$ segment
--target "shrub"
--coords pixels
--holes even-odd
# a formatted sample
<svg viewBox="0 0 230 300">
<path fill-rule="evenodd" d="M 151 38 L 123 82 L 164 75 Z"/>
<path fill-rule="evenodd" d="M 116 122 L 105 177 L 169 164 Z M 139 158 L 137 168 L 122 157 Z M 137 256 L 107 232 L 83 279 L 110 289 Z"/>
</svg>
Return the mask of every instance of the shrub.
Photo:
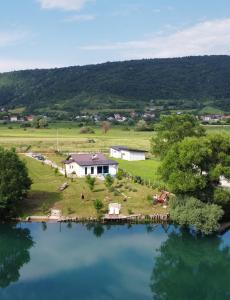
<svg viewBox="0 0 230 300">
<path fill-rule="evenodd" d="M 120 195 L 119 191 L 115 190 L 113 194 L 115 196 L 119 196 Z"/>
<path fill-rule="evenodd" d="M 123 170 L 119 168 L 117 174 L 116 173 L 116 177 L 118 180 L 122 180 L 122 179 L 125 175 L 124 171 Z"/>
<path fill-rule="evenodd" d="M 131 208 L 128 209 L 128 214 L 131 215 L 133 214 L 133 212 Z"/>
<path fill-rule="evenodd" d="M 114 182 L 114 178 L 109 174 L 107 176 L 106 174 L 105 180 L 105 184 L 108 189 L 110 189 L 112 186 Z"/>
<path fill-rule="evenodd" d="M 49 207 L 47 203 L 45 202 L 44 201 L 41 208 L 43 213 L 46 214 L 49 212 Z"/>
<path fill-rule="evenodd" d="M 147 195 L 147 200 L 151 202 L 153 201 L 153 197 L 151 195 Z"/>
<path fill-rule="evenodd" d="M 94 202 L 94 207 L 98 213 L 99 212 L 102 210 L 103 206 L 104 206 L 102 201 L 100 199 L 96 199 Z"/>
<path fill-rule="evenodd" d="M 70 215 L 74 213 L 75 213 L 75 209 L 74 211 L 71 207 L 68 207 L 67 211 L 68 209 L 68 215 Z"/>
<path fill-rule="evenodd" d="M 221 207 L 215 204 L 208 204 L 204 203 L 197 199 L 192 197 L 186 197 L 182 198 L 171 198 L 169 202 L 170 214 L 170 218 L 177 223 L 182 226 L 192 226 L 198 232 L 205 234 L 210 234 L 218 230 L 219 226 L 218 222 L 222 217 L 224 212 Z"/>
<path fill-rule="evenodd" d="M 143 179 L 139 176 L 134 176 L 133 181 L 134 179 L 134 182 L 139 184 L 143 184 Z"/>
<path fill-rule="evenodd" d="M 80 134 L 94 134 L 95 132 L 92 128 L 88 127 L 82 127 L 80 130 Z"/>
<path fill-rule="evenodd" d="M 95 190 L 94 189 L 96 179 L 95 178 L 90 176 L 91 175 L 87 175 L 86 178 L 86 182 L 88 185 L 91 191 Z"/>
</svg>

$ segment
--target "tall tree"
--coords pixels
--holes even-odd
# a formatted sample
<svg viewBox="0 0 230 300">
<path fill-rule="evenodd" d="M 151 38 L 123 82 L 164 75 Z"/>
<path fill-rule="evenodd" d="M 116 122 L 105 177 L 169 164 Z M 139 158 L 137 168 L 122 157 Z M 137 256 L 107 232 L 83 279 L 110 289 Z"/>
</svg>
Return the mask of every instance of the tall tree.
<svg viewBox="0 0 230 300">
<path fill-rule="evenodd" d="M 0 218 L 6 217 L 11 214 L 16 212 L 18 202 L 25 196 L 30 187 L 32 183 L 31 179 L 29 178 L 27 169 L 25 164 L 18 156 L 14 150 L 5 150 L 2 148 L 0 148 Z"/>
<path fill-rule="evenodd" d="M 230 178 L 230 161 L 229 157 L 230 149 L 230 138 L 218 135 L 214 136 L 199 138 L 186 138 L 181 142 L 174 145 L 168 152 L 162 162 L 160 169 L 160 173 L 162 177 L 168 184 L 174 192 L 184 194 L 190 194 L 194 196 L 208 198 L 212 195 L 213 191 L 219 184 L 221 175 L 224 175 L 228 178 Z"/>
<path fill-rule="evenodd" d="M 186 137 L 199 137 L 205 135 L 205 131 L 203 127 L 199 123 L 195 117 L 191 115 L 185 114 L 179 115 L 174 114 L 166 116 L 162 116 L 158 125 L 156 125 L 156 135 L 152 137 L 151 144 L 151 152 L 162 157 L 165 155 L 174 144 L 181 141 Z"/>
<path fill-rule="evenodd" d="M 103 121 L 101 124 L 101 128 L 103 133 L 105 134 L 109 131 L 111 127 L 111 123 L 107 121 Z"/>
</svg>

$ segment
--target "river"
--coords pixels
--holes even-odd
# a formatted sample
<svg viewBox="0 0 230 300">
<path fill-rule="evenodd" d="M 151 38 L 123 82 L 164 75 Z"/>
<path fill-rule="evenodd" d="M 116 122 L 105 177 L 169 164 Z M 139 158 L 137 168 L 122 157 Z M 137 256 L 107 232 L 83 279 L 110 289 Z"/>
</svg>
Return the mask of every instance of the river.
<svg viewBox="0 0 230 300">
<path fill-rule="evenodd" d="M 162 300 L 166 299 L 173 300 L 213 300 L 221 300 L 230 299 L 230 231 L 226 232 L 223 236 L 197 237 L 173 226 L 151 225 L 119 225 L 109 226 L 98 224 L 54 224 L 25 223 L 16 225 L 0 225 L 0 300 L 77 300 L 146 300 L 151 299 Z"/>
</svg>

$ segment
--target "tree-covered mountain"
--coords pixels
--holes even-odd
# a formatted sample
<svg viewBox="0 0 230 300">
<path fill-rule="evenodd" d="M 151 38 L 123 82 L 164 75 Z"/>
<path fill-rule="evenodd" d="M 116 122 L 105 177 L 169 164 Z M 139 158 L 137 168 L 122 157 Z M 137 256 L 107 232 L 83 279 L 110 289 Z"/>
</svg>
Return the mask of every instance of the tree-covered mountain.
<svg viewBox="0 0 230 300">
<path fill-rule="evenodd" d="M 199 57 L 191 57 L 164 59 L 149 59 L 118 62 L 109 62 L 97 65 L 77 66 L 63 68 L 19 71 L 0 74 L 0 105 L 10 108 L 24 106 L 29 111 L 56 110 L 74 112 L 84 109 L 129 108 L 142 108 L 150 103 L 154 105 L 164 105 L 181 109 L 186 108 L 201 108 L 207 105 L 230 112 L 230 56 L 201 56 Z"/>
</svg>

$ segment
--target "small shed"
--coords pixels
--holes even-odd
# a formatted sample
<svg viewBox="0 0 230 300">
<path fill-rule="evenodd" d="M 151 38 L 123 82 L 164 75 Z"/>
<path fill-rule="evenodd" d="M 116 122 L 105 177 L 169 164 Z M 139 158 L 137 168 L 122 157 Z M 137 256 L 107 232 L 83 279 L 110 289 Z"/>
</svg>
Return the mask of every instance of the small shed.
<svg viewBox="0 0 230 300">
<path fill-rule="evenodd" d="M 117 203 L 110 203 L 109 206 L 109 215 L 118 215 L 120 214 L 121 204 Z"/>
<path fill-rule="evenodd" d="M 110 156 L 116 158 L 118 158 L 129 161 L 138 161 L 145 160 L 146 158 L 145 156 L 147 151 L 138 149 L 135 149 L 123 146 L 112 146 L 110 149 Z"/>
</svg>

